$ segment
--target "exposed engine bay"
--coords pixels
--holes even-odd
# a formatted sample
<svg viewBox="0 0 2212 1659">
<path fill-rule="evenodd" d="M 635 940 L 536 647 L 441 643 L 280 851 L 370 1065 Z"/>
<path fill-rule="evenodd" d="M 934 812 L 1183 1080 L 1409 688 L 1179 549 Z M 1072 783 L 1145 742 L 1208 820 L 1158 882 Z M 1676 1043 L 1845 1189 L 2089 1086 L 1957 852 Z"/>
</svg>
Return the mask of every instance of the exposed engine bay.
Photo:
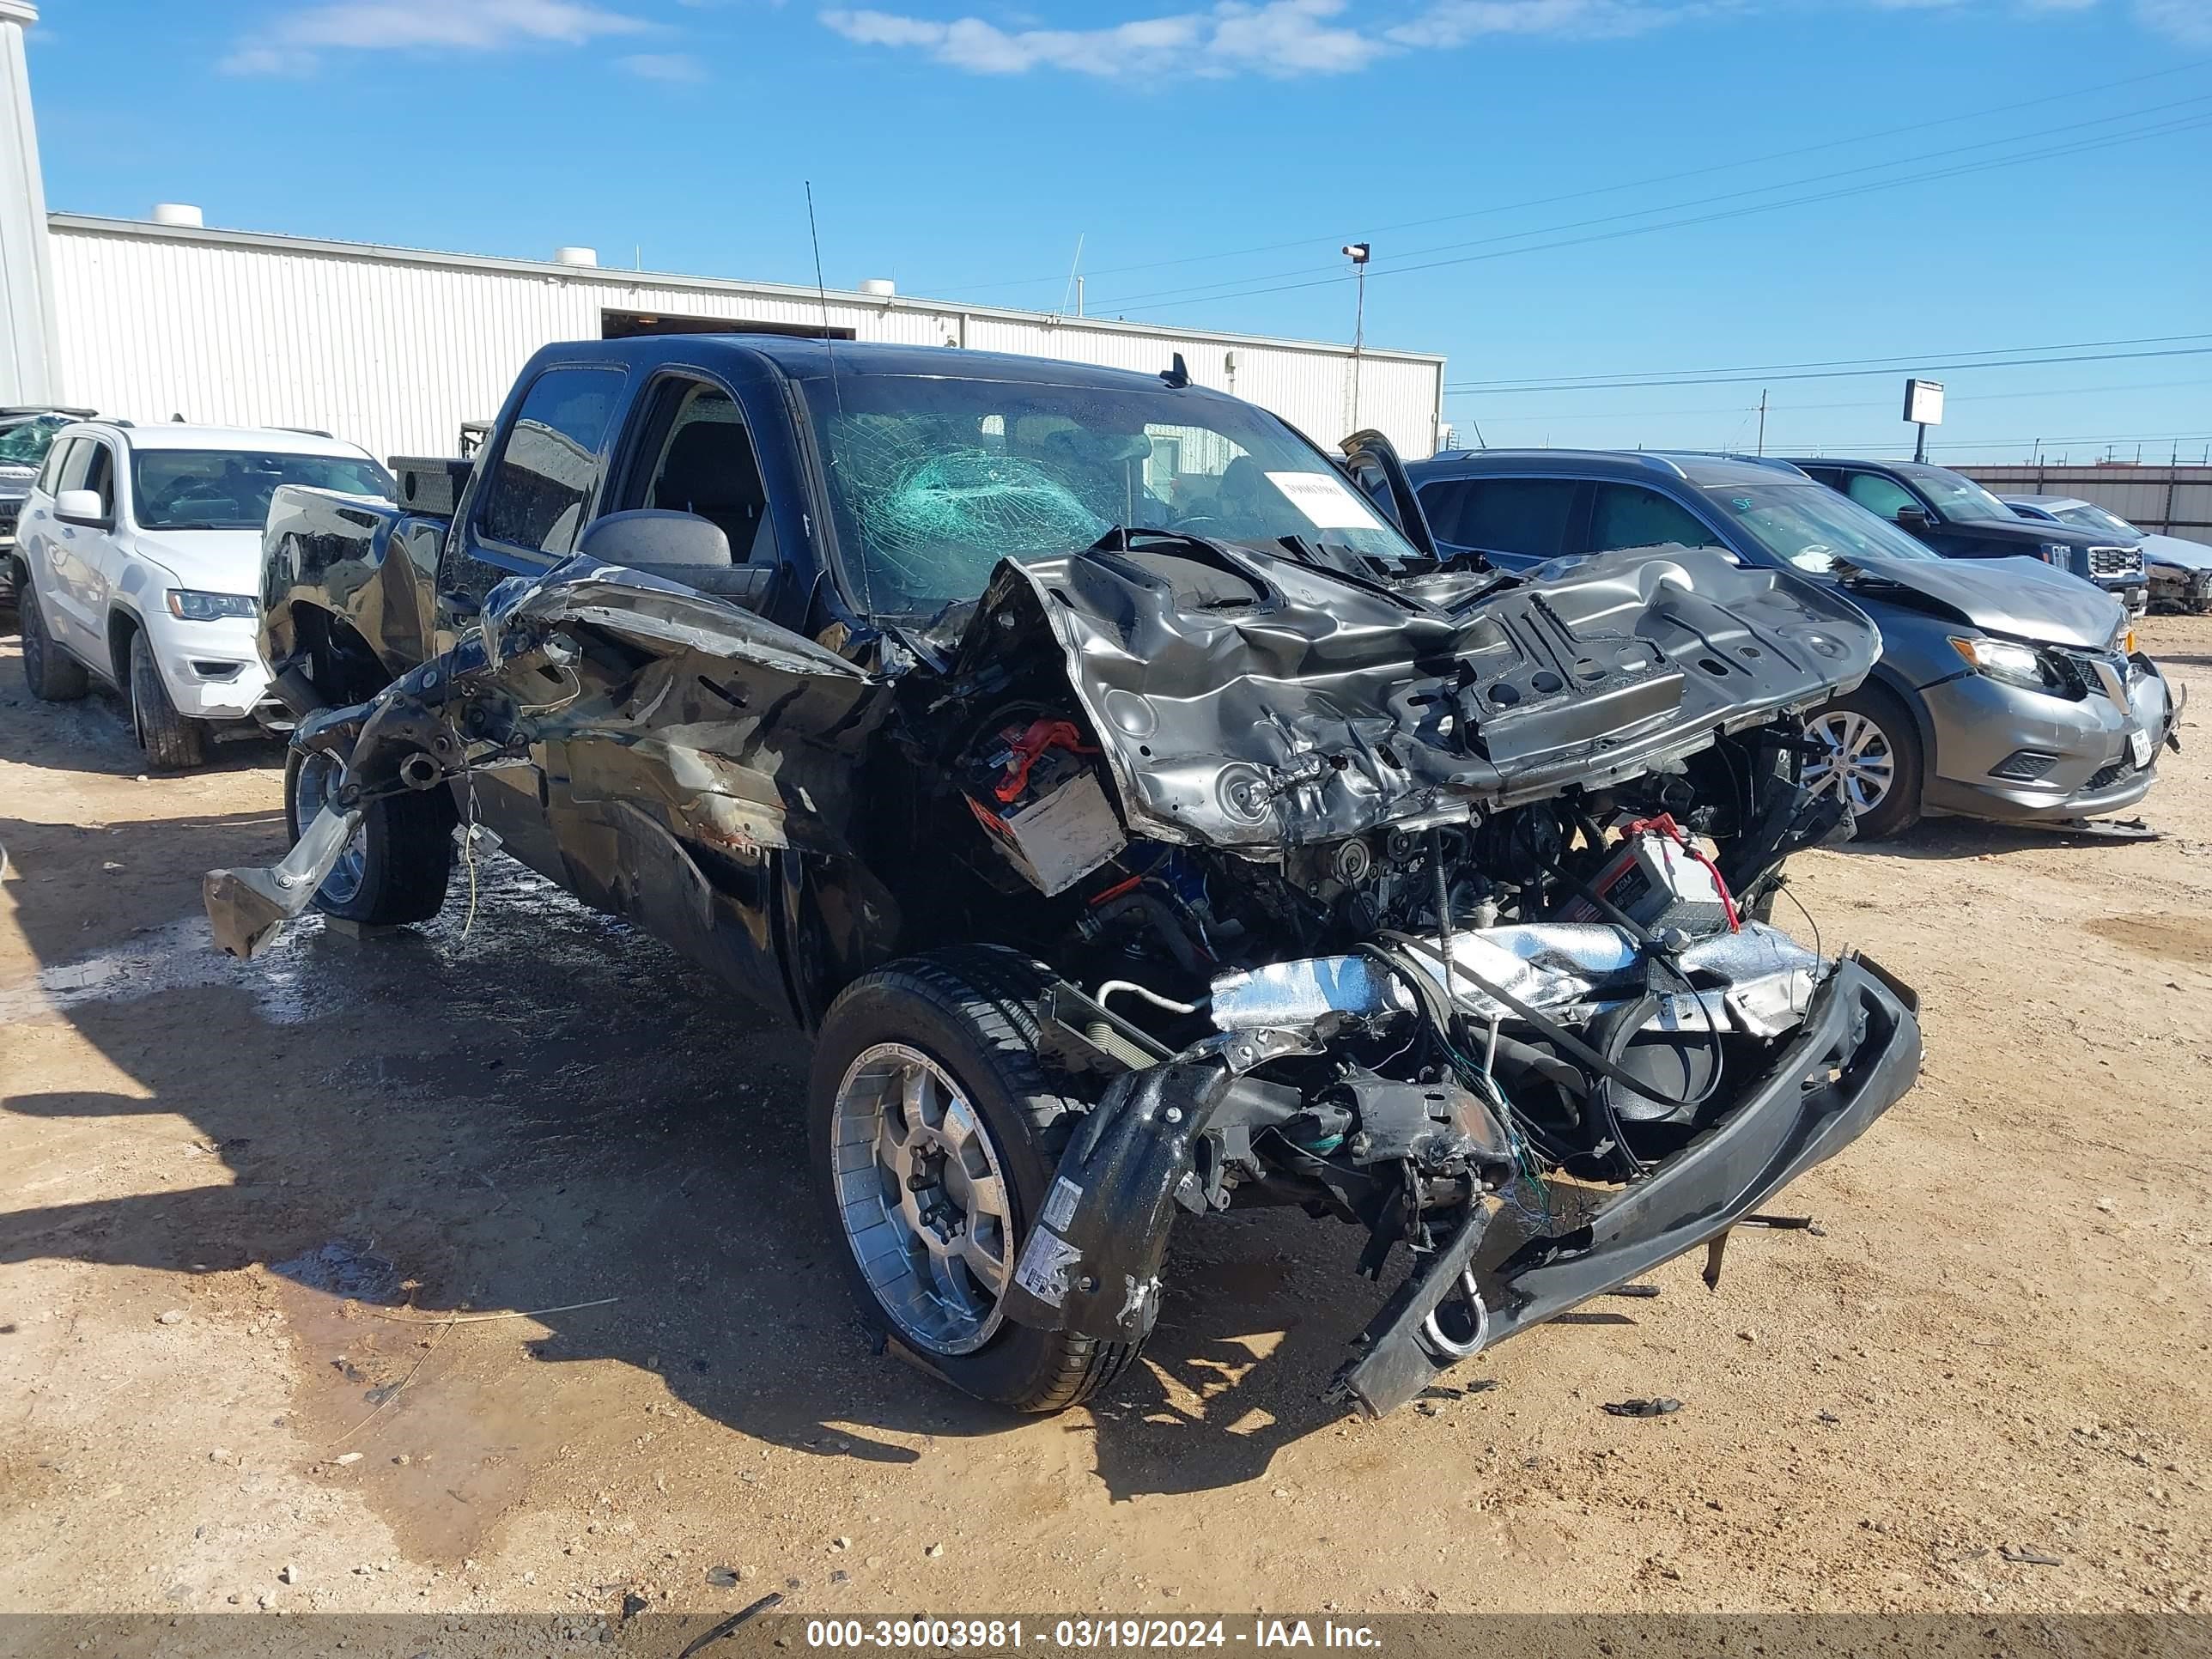
<svg viewBox="0 0 2212 1659">
<path fill-rule="evenodd" d="M 1088 1105 L 996 1298 L 1006 1320 L 1133 1344 L 1153 1325 L 1174 1219 L 1249 1205 L 1295 1206 L 1361 1230 L 1360 1268 L 1382 1278 L 1402 1248 L 1413 1266 L 1337 1381 L 1343 1398 L 1376 1414 L 1407 1401 L 1443 1367 L 1725 1231 L 1787 1179 L 1841 1146 L 1911 1086 L 1920 1054 L 1912 994 L 1868 963 L 1822 958 L 1771 921 L 1789 855 L 1841 831 L 1841 806 L 1804 788 L 1804 713 L 1865 676 L 1880 643 L 1867 619 L 1829 590 L 1700 552 L 1595 559 L 1544 581 L 1461 572 L 1395 582 L 1179 535 L 1128 533 L 1079 555 L 1000 568 L 978 601 L 859 649 L 800 639 L 696 592 L 586 559 L 498 589 L 471 636 L 365 703 L 303 721 L 295 742 L 343 760 L 348 783 L 275 871 L 213 872 L 207 893 L 219 940 L 243 955 L 300 912 L 379 792 L 452 789 L 467 835 L 494 784 L 525 773 L 539 829 L 490 823 L 516 856 L 744 983 L 779 981 L 802 1024 L 867 968 L 946 945 L 992 945 L 1042 964 L 1050 981 L 1038 1047 L 1056 1078 Z"/>
</svg>

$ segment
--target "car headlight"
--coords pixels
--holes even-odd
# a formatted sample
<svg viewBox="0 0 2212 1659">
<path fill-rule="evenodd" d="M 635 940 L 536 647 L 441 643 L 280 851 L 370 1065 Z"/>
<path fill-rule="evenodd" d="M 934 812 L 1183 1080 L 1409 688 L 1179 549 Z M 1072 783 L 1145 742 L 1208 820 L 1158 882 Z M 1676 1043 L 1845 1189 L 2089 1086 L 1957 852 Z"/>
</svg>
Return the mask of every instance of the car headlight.
<svg viewBox="0 0 2212 1659">
<path fill-rule="evenodd" d="M 2071 568 L 2073 548 L 2068 544 L 2044 544 L 2039 550 L 2040 556 L 2047 562 L 2060 568 Z"/>
<path fill-rule="evenodd" d="M 2012 642 L 1980 637 L 1950 636 L 1948 642 L 1972 670 L 1999 682 L 2032 690 L 2045 690 L 2050 683 L 2038 653 L 2033 647 Z"/>
<path fill-rule="evenodd" d="M 170 589 L 166 593 L 167 607 L 173 616 L 183 620 L 210 621 L 234 617 L 253 617 L 258 604 L 254 596 L 231 594 L 196 590 Z"/>
</svg>

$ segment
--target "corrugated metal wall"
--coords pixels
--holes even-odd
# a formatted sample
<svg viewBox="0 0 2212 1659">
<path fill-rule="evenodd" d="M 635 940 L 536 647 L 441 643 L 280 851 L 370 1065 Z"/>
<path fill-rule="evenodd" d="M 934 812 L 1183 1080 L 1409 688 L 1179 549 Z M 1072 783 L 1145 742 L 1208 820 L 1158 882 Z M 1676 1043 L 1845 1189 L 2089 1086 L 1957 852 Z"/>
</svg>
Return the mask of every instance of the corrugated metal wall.
<svg viewBox="0 0 2212 1659">
<path fill-rule="evenodd" d="M 494 415 L 520 364 L 544 343 L 600 337 L 603 309 L 816 326 L 823 319 L 821 301 L 805 290 L 441 256 L 55 215 L 52 234 L 65 398 L 132 419 L 319 427 L 384 454 L 453 453 L 460 422 Z M 1328 445 L 1353 426 L 1349 349 L 1127 326 L 831 292 L 828 320 L 861 338 L 1014 352 L 1157 373 L 1180 349 L 1195 381 L 1257 401 Z M 1357 425 L 1380 427 L 1410 459 L 1432 453 L 1443 368 L 1440 358 L 1370 353 L 1360 362 Z"/>
<path fill-rule="evenodd" d="M 2212 467 L 2182 465 L 2001 466 L 1979 465 L 1954 468 L 1998 495 L 2043 495 L 2070 496 L 2100 506 L 2147 532 L 2166 534 L 2212 544 Z"/>
</svg>

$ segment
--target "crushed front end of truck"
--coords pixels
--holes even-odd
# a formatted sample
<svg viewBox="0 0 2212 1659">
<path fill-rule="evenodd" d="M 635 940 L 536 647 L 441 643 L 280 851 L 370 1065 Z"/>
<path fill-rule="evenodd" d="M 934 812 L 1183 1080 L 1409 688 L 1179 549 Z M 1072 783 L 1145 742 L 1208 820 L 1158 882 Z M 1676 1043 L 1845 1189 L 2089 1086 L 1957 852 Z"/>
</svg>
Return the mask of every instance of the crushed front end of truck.
<svg viewBox="0 0 2212 1659">
<path fill-rule="evenodd" d="M 1080 1108 L 1040 1199 L 1015 1205 L 1013 1236 L 969 1249 L 981 1211 L 926 1208 L 937 1292 L 986 1310 L 976 1328 L 1059 1331 L 1133 1349 L 1157 1319 L 1176 1221 L 1246 1206 L 1289 1206 L 1355 1225 L 1362 1272 L 1405 1274 L 1336 1383 L 1359 1409 L 1386 1413 L 1482 1347 L 1717 1239 L 1804 1169 L 1835 1153 L 1911 1086 L 1921 1054 L 1913 994 L 1869 961 L 1820 957 L 1766 921 L 1789 854 L 1838 832 L 1839 809 L 1805 789 L 1803 714 L 1864 678 L 1880 647 L 1873 625 L 1833 590 L 1677 547 L 1604 557 L 1525 580 L 1454 570 L 1384 578 L 1188 535 L 1126 532 L 1079 553 L 999 567 L 975 602 L 865 641 L 800 640 L 732 605 L 586 559 L 499 589 L 471 636 L 365 704 L 303 721 L 295 742 L 344 761 L 346 782 L 283 866 L 210 875 L 208 906 L 224 945 L 243 954 L 302 908 L 378 793 L 453 787 L 500 768 L 532 768 L 550 831 L 538 867 L 735 978 L 777 983 L 801 1024 L 816 1025 L 838 989 L 886 963 L 983 946 L 1033 974 L 1023 1031 L 1042 1076 Z M 885 1214 L 915 1204 L 886 1174 Z"/>
</svg>

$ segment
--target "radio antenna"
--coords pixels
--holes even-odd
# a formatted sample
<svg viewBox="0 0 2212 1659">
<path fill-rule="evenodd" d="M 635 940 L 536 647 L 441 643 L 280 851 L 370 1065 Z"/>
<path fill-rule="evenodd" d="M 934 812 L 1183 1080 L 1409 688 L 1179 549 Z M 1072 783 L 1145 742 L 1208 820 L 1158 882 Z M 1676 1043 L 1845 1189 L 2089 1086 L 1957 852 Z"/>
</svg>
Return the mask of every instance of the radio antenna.
<svg viewBox="0 0 2212 1659">
<path fill-rule="evenodd" d="M 810 235 L 822 321 L 823 337 L 838 425 L 842 428 L 846 423 L 835 352 L 836 332 L 831 324 L 819 247 L 818 231 L 810 179 L 803 181 L 808 215 Z M 862 604 L 872 624 L 874 619 L 867 550 L 864 546 L 856 549 Z M 840 464 L 836 441 L 826 447 L 825 465 L 833 471 Z"/>
</svg>

